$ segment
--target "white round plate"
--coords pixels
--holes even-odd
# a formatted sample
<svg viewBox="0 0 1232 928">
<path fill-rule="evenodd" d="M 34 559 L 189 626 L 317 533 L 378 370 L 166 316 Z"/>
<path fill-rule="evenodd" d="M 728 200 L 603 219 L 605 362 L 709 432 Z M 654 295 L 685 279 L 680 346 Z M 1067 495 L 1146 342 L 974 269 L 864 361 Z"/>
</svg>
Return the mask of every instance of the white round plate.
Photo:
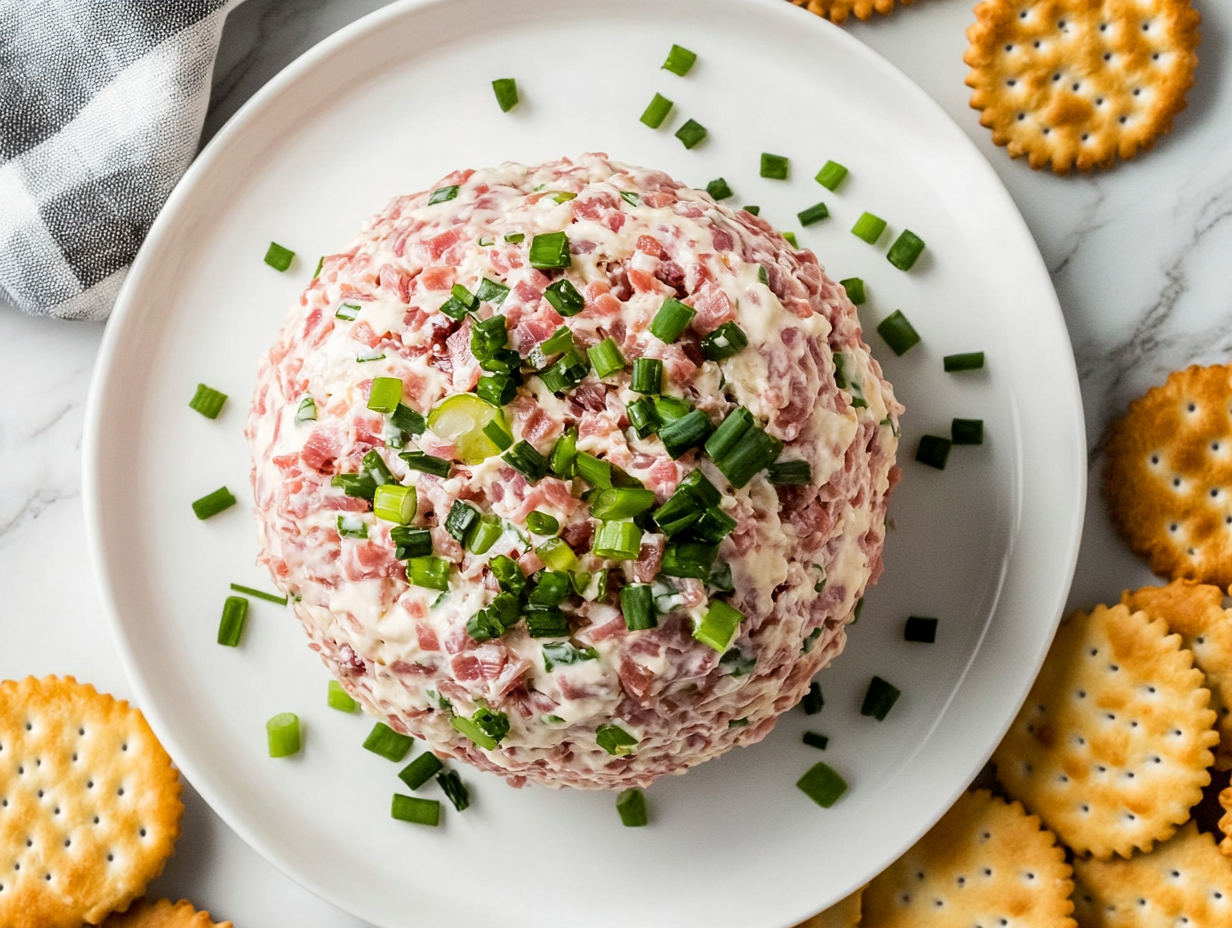
<svg viewBox="0 0 1232 928">
<path fill-rule="evenodd" d="M 106 334 L 92 398 L 86 446 L 87 515 L 101 588 L 135 689 L 155 729 L 194 786 L 249 843 L 305 886 L 375 925 L 528 928 L 784 928 L 836 900 L 883 868 L 939 816 L 984 762 L 1023 699 L 1053 633 L 1073 571 L 1084 505 L 1085 445 L 1075 371 L 1058 304 L 1032 239 L 996 175 L 942 110 L 904 76 L 849 35 L 781 0 L 447 0 L 393 4 L 318 45 L 260 92 L 203 152 L 164 209 L 132 270 Z M 870 299 L 860 310 L 868 338 L 907 407 L 900 450 L 904 477 L 893 501 L 885 571 L 840 659 L 820 676 L 827 705 L 817 717 L 791 710 L 768 739 L 650 788 L 651 828 L 623 829 L 609 793 L 515 789 L 465 768 L 475 803 L 431 830 L 390 819 L 398 766 L 360 748 L 371 722 L 326 708 L 326 674 L 287 611 L 254 599 L 245 641 L 235 650 L 213 643 L 229 582 L 271 587 L 257 567 L 243 429 L 257 361 L 317 265 L 395 194 L 422 190 L 456 167 L 543 160 L 590 150 L 661 169 L 698 186 L 722 175 L 744 203 L 813 248 L 834 278 L 863 277 Z M 985 420 L 985 444 L 954 448 L 944 471 L 913 462 L 921 434 L 947 435 L 954 416 Z M 798 776 L 824 758 L 851 786 L 834 808 L 822 810 L 794 786 Z M 305 721 L 305 750 L 291 760 L 266 757 L 265 720 L 287 710 Z M 895 309 L 903 309 L 924 340 L 898 359 L 874 330 Z M 887 242 L 905 227 L 927 240 L 926 256 L 907 274 L 886 262 Z M 891 681 L 904 694 L 882 723 L 858 713 L 872 675 Z M 225 484 L 241 504 L 206 522 L 195 520 L 188 503 Z M 198 381 L 231 394 L 220 419 L 210 422 L 187 407 Z M 872 247 L 847 231 L 865 209 L 889 220 L 887 235 Z M 901 630 L 908 614 L 940 619 L 936 644 L 906 643 Z M 656 91 L 677 104 L 666 126 L 652 131 L 637 119 Z M 697 52 L 698 64 L 684 79 L 659 68 L 673 42 Z M 942 355 L 985 350 L 984 372 L 944 374 Z M 523 98 L 512 113 L 500 113 L 489 82 L 515 76 Z M 852 175 L 832 194 L 812 179 L 828 158 L 849 166 Z M 688 151 L 672 134 L 690 116 L 709 128 L 707 141 Z M 790 156 L 790 180 L 759 177 L 761 151 Z M 271 239 L 299 253 L 283 275 L 261 261 Z M 823 199 L 832 218 L 802 230 L 794 214 Z M 804 729 L 831 737 L 824 753 L 800 743 Z"/>
</svg>

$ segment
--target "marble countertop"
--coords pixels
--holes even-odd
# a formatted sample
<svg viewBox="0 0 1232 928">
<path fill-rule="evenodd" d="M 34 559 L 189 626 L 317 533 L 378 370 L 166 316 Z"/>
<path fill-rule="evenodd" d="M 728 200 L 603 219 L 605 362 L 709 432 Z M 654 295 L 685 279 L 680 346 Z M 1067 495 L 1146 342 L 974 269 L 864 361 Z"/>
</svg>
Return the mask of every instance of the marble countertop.
<svg viewBox="0 0 1232 928">
<path fill-rule="evenodd" d="M 973 19 L 970 0 L 921 0 L 891 16 L 847 27 L 924 87 L 981 148 L 1013 196 L 1038 243 L 1063 307 L 1080 375 L 1091 456 L 1086 527 L 1070 601 L 1073 608 L 1118 599 L 1120 590 L 1152 581 L 1151 575 L 1115 536 L 1098 495 L 1100 469 L 1099 442 L 1108 422 L 1123 411 L 1129 400 L 1187 364 L 1224 362 L 1232 348 L 1232 139 L 1232 91 L 1228 55 L 1232 37 L 1232 6 L 1210 0 L 1195 0 L 1204 18 L 1197 82 L 1174 129 L 1149 152 L 1106 173 L 1062 178 L 1035 171 L 994 146 L 967 103 L 964 31 Z M 80 451 L 87 393 L 103 327 L 27 318 L 11 307 L 0 306 L 0 387 L 10 398 L 0 410 L 0 580 L 5 594 L 0 613 L 7 644 L 0 652 L 0 678 L 70 673 L 121 696 L 131 695 L 95 586 L 85 542 Z M 184 830 L 175 856 L 151 890 L 176 898 L 183 896 L 244 928 L 267 925 L 332 926 L 361 925 L 281 875 L 231 832 L 188 786 Z M 230 12 L 218 59 L 206 136 L 212 135 L 254 91 L 300 53 L 340 27 L 382 5 L 382 0 L 250 0 Z"/>
</svg>

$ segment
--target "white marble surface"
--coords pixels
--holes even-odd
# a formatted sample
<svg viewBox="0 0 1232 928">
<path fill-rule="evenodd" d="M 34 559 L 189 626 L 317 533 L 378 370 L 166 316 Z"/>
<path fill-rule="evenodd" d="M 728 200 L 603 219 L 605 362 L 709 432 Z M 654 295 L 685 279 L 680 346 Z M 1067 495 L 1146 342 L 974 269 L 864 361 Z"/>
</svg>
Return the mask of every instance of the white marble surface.
<svg viewBox="0 0 1232 928">
<path fill-rule="evenodd" d="M 1105 426 L 1135 396 L 1179 366 L 1226 361 L 1232 346 L 1232 93 L 1227 54 L 1232 41 L 1232 7 L 1220 0 L 1197 0 L 1204 19 L 1197 83 L 1173 132 L 1140 159 L 1095 176 L 1059 178 L 1032 171 L 993 146 L 967 102 L 964 31 L 972 20 L 969 0 L 920 0 L 915 6 L 849 30 L 902 68 L 936 98 L 985 153 L 1020 207 L 1040 247 L 1064 308 L 1082 383 L 1091 456 L 1091 487 L 1097 491 L 1101 464 L 1097 447 Z M 0 677 L 72 673 L 120 696 L 131 693 L 103 616 L 85 546 L 80 453 L 85 402 L 102 327 L 30 319 L 0 305 L 0 388 L 10 399 L 0 409 L 0 619 L 7 639 L 0 653 Z M 360 925 L 276 872 L 233 834 L 188 787 L 184 833 L 172 862 L 153 888 L 174 898 L 183 895 L 243 928 L 289 923 L 305 927 Z M 379 0 L 249 0 L 231 12 L 220 51 L 207 137 L 277 71 L 314 42 L 384 3 Z M 1122 588 L 1150 581 L 1150 574 L 1113 534 L 1097 494 L 1092 492 L 1071 606 L 1115 599 Z"/>
</svg>

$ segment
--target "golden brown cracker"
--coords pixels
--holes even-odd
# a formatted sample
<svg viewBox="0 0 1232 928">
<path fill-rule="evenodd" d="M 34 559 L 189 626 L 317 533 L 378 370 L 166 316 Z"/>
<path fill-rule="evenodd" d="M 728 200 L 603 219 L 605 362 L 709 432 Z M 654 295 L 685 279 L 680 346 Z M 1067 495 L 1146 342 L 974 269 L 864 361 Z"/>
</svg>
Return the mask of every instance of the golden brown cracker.
<svg viewBox="0 0 1232 928">
<path fill-rule="evenodd" d="M 1103 492 L 1112 520 L 1135 553 L 1147 559 L 1153 571 L 1173 579 L 1186 578 L 1228 587 L 1232 582 L 1232 370 L 1225 366 L 1195 367 L 1172 373 L 1162 387 L 1155 387 L 1131 403 L 1125 416 L 1111 425 L 1106 438 Z"/>
<path fill-rule="evenodd" d="M 1149 854 L 1135 854 L 1132 858 L 1104 861 L 1075 859 L 1075 915 L 1081 928 L 1159 928 L 1163 926 L 1184 926 L 1188 928 L 1226 928 L 1232 924 L 1232 862 L 1219 853 L 1211 836 L 1198 831 L 1195 822 L 1189 822 L 1167 841 L 1159 843 Z"/>
<path fill-rule="evenodd" d="M 907 852 L 866 887 L 863 898 L 863 923 L 881 928 L 944 928 L 979 925 L 1021 928 L 1067 928 L 1073 926 L 1071 869 L 1054 835 L 1042 827 L 1038 816 L 1028 814 L 1019 802 L 1008 803 L 985 790 L 964 793 L 940 821 Z"/>
<path fill-rule="evenodd" d="M 994 754 L 998 777 L 1008 794 L 1025 802 L 1071 849 L 1105 859 L 1115 853 L 1125 856 L 1169 837 L 1202 797 L 1202 787 L 1210 782 L 1211 747 L 1219 741 L 1201 671 L 1192 666 L 1192 654 L 1180 647 L 1180 635 L 1169 634 L 1165 621 L 1119 606 L 1074 614 L 1061 624 L 1044 664 L 1022 709 Z"/>
<path fill-rule="evenodd" d="M 69 677 L 0 682 L 0 923 L 7 928 L 79 928 L 83 922 L 97 924 L 113 910 L 127 906 L 163 868 L 179 834 L 181 786 L 175 768 L 138 710 Z"/>
<path fill-rule="evenodd" d="M 1122 603 L 1132 610 L 1143 610 L 1153 617 L 1163 619 L 1171 631 L 1181 635 L 1182 646 L 1193 653 L 1195 665 L 1203 672 L 1207 689 L 1211 692 L 1210 708 L 1216 713 L 1216 728 L 1221 738 L 1214 750 L 1215 768 L 1221 770 L 1232 769 L 1232 714 L 1229 710 L 1229 703 L 1232 698 L 1232 610 L 1223 609 L 1224 593 L 1217 587 L 1181 579 L 1163 587 L 1147 587 L 1123 593 Z"/>
<path fill-rule="evenodd" d="M 1218 823 L 1219 829 L 1223 836 L 1219 844 L 1220 852 L 1226 856 L 1232 856 L 1232 786 L 1222 790 L 1218 795 L 1219 804 L 1223 810 L 1223 814 Z"/>
<path fill-rule="evenodd" d="M 231 921 L 215 923 L 207 911 L 198 911 L 186 899 L 173 903 L 166 899 L 151 900 L 144 898 L 136 901 L 124 913 L 113 913 L 102 924 L 101 928 L 234 928 Z"/>
<path fill-rule="evenodd" d="M 797 6 L 801 6 L 817 15 L 828 18 L 837 25 L 843 23 L 848 15 L 854 15 L 861 20 L 867 20 L 874 11 L 882 15 L 887 15 L 895 8 L 896 0 L 792 0 Z M 910 5 L 914 0 L 897 0 L 898 4 L 905 6 Z"/>
<path fill-rule="evenodd" d="M 861 923 L 863 887 L 862 887 L 820 913 L 799 924 L 794 928 L 855 928 Z"/>
<path fill-rule="evenodd" d="M 981 111 L 981 124 L 991 129 L 994 143 L 1005 146 L 1012 157 L 1026 156 L 1031 167 L 1038 169 L 1049 163 L 1057 174 L 1111 165 L 1116 158 L 1129 159 L 1170 129 L 1174 116 L 1183 109 L 1196 66 L 1200 16 L 1188 0 L 983 0 L 975 7 L 976 21 L 966 32 L 970 45 L 963 59 L 972 69 L 965 82 L 973 89 L 970 106 Z"/>
</svg>

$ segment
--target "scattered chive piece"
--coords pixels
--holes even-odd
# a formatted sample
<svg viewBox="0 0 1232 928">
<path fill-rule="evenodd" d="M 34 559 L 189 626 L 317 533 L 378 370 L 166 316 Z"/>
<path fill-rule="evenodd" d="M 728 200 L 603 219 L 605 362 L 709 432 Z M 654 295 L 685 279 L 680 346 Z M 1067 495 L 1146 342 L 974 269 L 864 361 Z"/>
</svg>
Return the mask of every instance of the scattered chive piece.
<svg viewBox="0 0 1232 928">
<path fill-rule="evenodd" d="M 715 600 L 710 603 L 701 621 L 693 633 L 694 638 L 711 647 L 720 653 L 726 653 L 744 616 L 741 612 L 721 601 Z"/>
<path fill-rule="evenodd" d="M 623 200 L 631 206 L 636 207 L 640 205 L 641 199 L 639 193 L 632 191 L 620 191 L 620 195 Z"/>
<path fill-rule="evenodd" d="M 640 122 L 653 129 L 658 129 L 666 119 L 674 105 L 672 101 L 656 93 L 640 118 Z"/>
<path fill-rule="evenodd" d="M 828 208 L 824 202 L 820 202 L 797 214 L 798 220 L 802 226 L 808 226 L 824 220 L 830 216 Z"/>
<path fill-rule="evenodd" d="M 283 606 L 287 605 L 287 598 L 244 586 L 235 583 L 231 583 L 229 588 L 233 591 L 278 604 Z"/>
<path fill-rule="evenodd" d="M 427 205 L 433 205 L 448 201 L 457 197 L 459 190 L 459 185 L 452 185 L 433 190 L 429 198 Z"/>
<path fill-rule="evenodd" d="M 335 317 L 347 321 L 354 321 L 357 317 L 362 307 L 357 303 L 341 303 L 335 313 Z"/>
<path fill-rule="evenodd" d="M 699 409 L 694 409 L 684 416 L 659 428 L 657 432 L 671 458 L 676 459 L 692 449 L 702 446 L 715 430 L 712 422 L 707 414 Z"/>
<path fill-rule="evenodd" d="M 760 206 L 754 205 L 747 205 L 741 208 L 747 212 L 754 216 L 760 216 Z"/>
<path fill-rule="evenodd" d="M 578 351 L 575 347 L 571 347 L 550 367 L 539 375 L 546 386 L 553 392 L 564 392 L 579 384 L 585 377 L 589 370 L 589 364 L 587 356 Z"/>
<path fill-rule="evenodd" d="M 649 328 L 650 332 L 665 343 L 674 343 L 684 331 L 695 316 L 695 309 L 673 298 L 667 298 L 654 317 Z"/>
<path fill-rule="evenodd" d="M 324 259 L 325 256 L 321 255 L 319 258 L 318 264 L 314 272 L 313 277 L 314 280 L 318 278 L 323 267 Z"/>
<path fill-rule="evenodd" d="M 808 461 L 802 460 L 778 462 L 771 464 L 767 471 L 767 478 L 770 484 L 778 486 L 791 485 L 807 486 L 812 482 L 811 467 Z"/>
<path fill-rule="evenodd" d="M 545 289 L 544 296 L 560 315 L 567 317 L 573 316 L 581 312 L 585 307 L 585 299 L 568 279 L 561 278 Z"/>
<path fill-rule="evenodd" d="M 552 473 L 562 479 L 570 479 L 575 475 L 577 453 L 576 449 L 577 433 L 575 427 L 570 427 L 555 443 L 550 454 L 549 467 Z"/>
<path fill-rule="evenodd" d="M 709 575 L 717 554 L 717 542 L 691 541 L 673 541 L 666 546 L 661 564 L 661 572 L 667 576 L 705 580 Z M 701 522 L 700 518 L 692 524 L 695 528 Z"/>
<path fill-rule="evenodd" d="M 497 555 L 490 560 L 489 568 L 498 581 L 499 586 L 502 592 L 509 592 L 520 596 L 526 585 L 526 579 L 521 569 L 513 559 L 505 555 Z"/>
<path fill-rule="evenodd" d="M 234 505 L 237 501 L 233 494 L 224 486 L 217 490 L 191 503 L 194 514 L 200 520 L 205 520 L 220 513 Z"/>
<path fill-rule="evenodd" d="M 479 708 L 470 719 L 456 716 L 451 720 L 451 726 L 480 747 L 491 750 L 507 735 L 509 728 L 508 718 L 505 714 L 486 708 Z"/>
<path fill-rule="evenodd" d="M 627 628 L 632 631 L 657 627 L 652 587 L 648 584 L 630 584 L 623 587 L 620 592 L 621 611 Z"/>
<path fill-rule="evenodd" d="M 528 514 L 526 518 L 526 524 L 531 533 L 542 535 L 554 535 L 560 530 L 559 521 L 552 515 L 537 510 Z"/>
<path fill-rule="evenodd" d="M 373 511 L 377 518 L 405 526 L 413 518 L 417 508 L 417 495 L 415 487 L 396 484 L 385 484 L 376 487 L 373 502 Z"/>
<path fill-rule="evenodd" d="M 693 409 L 689 403 L 679 398 L 670 396 L 654 396 L 653 401 L 655 414 L 659 421 L 664 424 L 673 422 L 687 414 Z"/>
<path fill-rule="evenodd" d="M 271 242 L 264 258 L 264 262 L 271 267 L 280 272 L 285 272 L 289 267 L 296 253 L 274 242 Z"/>
<path fill-rule="evenodd" d="M 655 358 L 643 357 L 635 359 L 633 366 L 632 381 L 631 387 L 635 392 L 656 395 L 661 392 L 663 373 L 663 363 L 661 359 Z"/>
<path fill-rule="evenodd" d="M 901 694 L 899 690 L 891 684 L 878 676 L 874 676 L 871 680 L 860 710 L 861 714 L 883 721 Z"/>
<path fill-rule="evenodd" d="M 804 774 L 797 783 L 798 787 L 815 802 L 824 808 L 831 808 L 846 790 L 848 786 L 841 776 L 825 763 L 819 762 Z"/>
<path fill-rule="evenodd" d="M 720 177 L 706 184 L 706 192 L 716 201 L 728 198 L 732 196 L 733 192 L 724 178 Z"/>
<path fill-rule="evenodd" d="M 853 610 L 853 616 L 851 624 L 855 624 L 859 621 L 865 602 L 865 598 L 862 597 L 857 600 Z"/>
<path fill-rule="evenodd" d="M 248 610 L 248 600 L 242 597 L 230 596 L 225 600 L 217 636 L 217 643 L 224 646 L 233 647 L 238 646 L 246 621 Z"/>
<path fill-rule="evenodd" d="M 400 560 L 409 560 L 413 558 L 426 557 L 433 553 L 433 544 L 430 530 L 422 528 L 413 528 L 403 525 L 393 527 L 390 531 L 391 540 L 395 543 L 395 559 Z"/>
<path fill-rule="evenodd" d="M 548 357 L 564 352 L 573 347 L 572 333 L 566 326 L 561 326 L 549 337 L 532 350 L 532 360 L 537 356 L 543 363 L 535 364 L 536 368 L 544 366 Z"/>
<path fill-rule="evenodd" d="M 901 310 L 897 310 L 877 325 L 877 331 L 896 355 L 900 356 L 920 342 L 920 336 L 904 315 Z"/>
<path fill-rule="evenodd" d="M 522 474 L 532 484 L 536 483 L 547 474 L 547 462 L 529 442 L 522 440 L 501 455 L 502 459 L 513 468 Z"/>
<path fill-rule="evenodd" d="M 510 78 L 492 80 L 492 85 L 497 102 L 503 112 L 508 112 L 520 101 L 515 79 Z"/>
<path fill-rule="evenodd" d="M 886 221 L 868 212 L 863 212 L 851 230 L 857 237 L 870 244 L 874 244 L 884 231 L 887 225 Z"/>
<path fill-rule="evenodd" d="M 553 195 L 552 199 L 559 204 L 562 204 L 576 198 L 577 194 L 570 191 L 561 191 Z"/>
<path fill-rule="evenodd" d="M 531 267 L 538 269 L 549 269 L 566 268 L 571 265 L 571 257 L 568 238 L 565 232 L 549 233 L 533 236 L 529 252 L 529 260 Z"/>
<path fill-rule="evenodd" d="M 364 748 L 391 761 L 400 762 L 411 748 L 414 739 L 408 735 L 401 734 L 382 722 L 377 722 L 363 744 Z"/>
<path fill-rule="evenodd" d="M 547 607 L 554 607 L 560 605 L 570 595 L 572 584 L 569 574 L 550 570 L 544 570 L 538 574 L 538 583 L 528 599 L 529 604 Z"/>
<path fill-rule="evenodd" d="M 626 363 L 618 345 L 614 338 L 608 337 L 597 345 L 587 349 L 588 356 L 597 376 L 601 379 L 624 369 Z"/>
<path fill-rule="evenodd" d="M 559 609 L 550 607 L 526 606 L 523 612 L 528 633 L 533 638 L 556 637 L 566 637 L 571 633 L 567 618 Z"/>
<path fill-rule="evenodd" d="M 406 569 L 408 582 L 416 586 L 443 591 L 448 591 L 451 566 L 449 562 L 437 557 L 416 557 L 408 560 Z"/>
<path fill-rule="evenodd" d="M 480 377 L 476 385 L 476 394 L 487 403 L 495 407 L 502 407 L 511 402 L 516 397 L 517 385 L 509 376 L 502 374 L 494 374 Z"/>
<path fill-rule="evenodd" d="M 823 750 L 827 748 L 829 738 L 824 735 L 810 731 L 805 731 L 802 736 L 802 742 L 809 746 Z"/>
<path fill-rule="evenodd" d="M 614 724 L 603 724 L 596 729 L 596 743 L 608 753 L 614 756 L 625 756 L 632 753 L 638 744 L 638 740 L 625 730 Z"/>
<path fill-rule="evenodd" d="M 304 396 L 300 403 L 296 414 L 295 421 L 297 425 L 306 421 L 315 421 L 317 417 L 317 412 L 314 399 L 310 396 Z"/>
<path fill-rule="evenodd" d="M 661 68 L 683 77 L 688 74 L 696 61 L 697 54 L 674 43 L 667 58 Z"/>
<path fill-rule="evenodd" d="M 904 631 L 904 640 L 913 642 L 930 643 L 935 643 L 938 619 L 925 617 L 911 616 L 906 620 Z"/>
<path fill-rule="evenodd" d="M 658 426 L 653 400 L 649 396 L 645 396 L 627 406 L 627 415 L 639 438 L 645 438 L 656 431 Z"/>
<path fill-rule="evenodd" d="M 377 377 L 373 379 L 367 404 L 367 409 L 386 414 L 394 413 L 400 401 L 403 390 L 403 383 L 401 379 L 396 377 Z"/>
<path fill-rule="evenodd" d="M 455 500 L 445 520 L 445 529 L 452 537 L 460 543 L 465 543 L 466 537 L 479 520 L 479 511 L 462 500 Z"/>
<path fill-rule="evenodd" d="M 499 350 L 505 347 L 508 341 L 508 330 L 505 316 L 496 314 L 483 321 L 473 321 L 470 339 L 471 353 L 481 362 L 494 358 Z"/>
<path fill-rule="evenodd" d="M 654 507 L 656 501 L 654 491 L 642 488 L 630 487 L 604 489 L 591 499 L 591 517 L 604 521 L 633 518 Z"/>
<path fill-rule="evenodd" d="M 810 686 L 800 703 L 806 714 L 813 715 L 820 713 L 824 705 L 824 698 L 820 684 L 814 681 Z"/>
<path fill-rule="evenodd" d="M 482 516 L 479 523 L 468 537 L 466 546 L 473 554 L 480 555 L 487 553 L 503 533 L 503 525 L 500 518 L 493 514 Z"/>
<path fill-rule="evenodd" d="M 545 541 L 535 549 L 541 560 L 551 569 L 564 572 L 573 569 L 577 564 L 577 558 L 571 547 L 562 539 L 558 537 L 554 537 Z"/>
<path fill-rule="evenodd" d="M 911 268 L 925 249 L 925 244 L 923 240 L 909 230 L 904 230 L 893 243 L 887 254 L 888 261 L 899 269 L 905 271 Z"/>
<path fill-rule="evenodd" d="M 984 436 L 984 424 L 982 419 L 971 419 L 953 418 L 951 428 L 951 442 L 956 445 L 982 445 Z"/>
<path fill-rule="evenodd" d="M 799 244 L 794 232 L 789 231 L 782 233 L 784 239 L 794 248 L 799 249 Z"/>
<path fill-rule="evenodd" d="M 368 525 L 358 514 L 351 513 L 337 515 L 336 529 L 340 536 L 366 540 L 368 536 Z"/>
<path fill-rule="evenodd" d="M 228 395 L 201 383 L 197 387 L 194 396 L 190 401 L 189 407 L 209 419 L 216 419 L 227 399 Z"/>
<path fill-rule="evenodd" d="M 640 789 L 626 789 L 617 795 L 616 802 L 616 808 L 624 827 L 640 827 L 648 825 L 648 814 L 644 795 Z"/>
<path fill-rule="evenodd" d="M 416 410 L 404 404 L 400 403 L 391 416 L 390 422 L 393 426 L 414 436 L 422 434 L 427 427 L 425 418 Z"/>
<path fill-rule="evenodd" d="M 983 369 L 986 354 L 982 351 L 943 356 L 943 367 L 946 372 L 954 372 Z"/>
<path fill-rule="evenodd" d="M 511 233 L 504 235 L 504 241 L 515 244 L 521 243 L 525 239 L 525 234 L 520 232 L 516 233 Z"/>
<path fill-rule="evenodd" d="M 819 171 L 815 178 L 817 182 L 830 191 L 834 191 L 848 174 L 848 169 L 839 163 L 828 160 Z"/>
<path fill-rule="evenodd" d="M 398 776 L 410 790 L 416 790 L 441 771 L 444 767 L 443 763 L 431 752 L 427 752 L 418 756 L 399 772 Z"/>
<path fill-rule="evenodd" d="M 916 461 L 942 471 L 945 468 L 952 443 L 950 439 L 937 436 L 925 435 L 921 437 L 915 458 Z"/>
<path fill-rule="evenodd" d="M 747 336 L 741 328 L 732 320 L 724 323 L 703 338 L 701 344 L 703 355 L 710 360 L 722 360 L 735 355 L 748 346 Z"/>
<path fill-rule="evenodd" d="M 440 817 L 440 802 L 436 800 L 431 800 L 399 794 L 394 794 L 391 807 L 391 818 L 409 823 L 435 827 L 439 825 Z"/>
<path fill-rule="evenodd" d="M 692 119 L 689 119 L 678 129 L 675 135 L 682 143 L 686 149 L 691 149 L 704 140 L 707 134 L 706 128 L 699 123 Z"/>
<path fill-rule="evenodd" d="M 421 451 L 401 452 L 398 456 L 404 461 L 410 470 L 428 473 L 444 478 L 448 476 L 452 467 L 452 463 L 445 459 L 427 454 Z M 500 425 L 494 420 L 489 425 L 495 424 Z"/>
<path fill-rule="evenodd" d="M 719 506 L 713 506 L 704 511 L 689 529 L 692 538 L 707 545 L 716 546 L 738 526 L 736 520 L 723 511 Z M 699 579 L 709 579 L 709 570 L 707 576 Z"/>
<path fill-rule="evenodd" d="M 458 774 L 454 771 L 444 771 L 437 776 L 437 782 L 456 810 L 460 812 L 469 807 L 470 802 L 469 791 Z"/>
<path fill-rule="evenodd" d="M 849 298 L 854 305 L 861 305 L 866 302 L 866 296 L 864 282 L 861 278 L 850 278 L 840 281 L 840 285 L 844 287 Z"/>
<path fill-rule="evenodd" d="M 706 452 L 712 459 L 715 465 L 737 489 L 742 488 L 752 477 L 775 461 L 782 449 L 782 442 L 767 434 L 757 423 L 755 417 L 743 407 L 738 407 L 731 412 L 706 443 Z"/>
<path fill-rule="evenodd" d="M 771 154 L 763 152 L 760 157 L 760 177 L 782 180 L 788 179 L 789 169 L 789 159 L 785 156 Z"/>
<path fill-rule="evenodd" d="M 269 719 L 266 724 L 269 757 L 274 758 L 292 756 L 300 751 L 302 744 L 300 725 L 298 717 L 293 713 L 280 713 Z"/>
<path fill-rule="evenodd" d="M 592 546 L 592 554 L 598 557 L 620 560 L 632 560 L 638 558 L 643 532 L 633 521 L 601 521 L 595 531 Z"/>
<path fill-rule="evenodd" d="M 349 695 L 337 680 L 331 679 L 328 684 L 327 697 L 327 704 L 330 708 L 347 713 L 357 713 L 361 709 L 360 704 Z"/>
</svg>

